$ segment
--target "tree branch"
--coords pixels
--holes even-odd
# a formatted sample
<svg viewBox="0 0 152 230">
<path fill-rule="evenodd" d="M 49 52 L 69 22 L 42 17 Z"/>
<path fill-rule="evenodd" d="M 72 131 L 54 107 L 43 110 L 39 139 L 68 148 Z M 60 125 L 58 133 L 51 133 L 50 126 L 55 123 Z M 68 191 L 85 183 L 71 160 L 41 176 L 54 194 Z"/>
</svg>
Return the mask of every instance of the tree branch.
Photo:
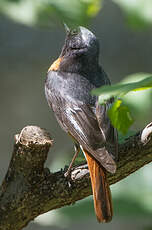
<svg viewBox="0 0 152 230">
<path fill-rule="evenodd" d="M 35 126 L 27 126 L 22 130 L 20 134 L 15 136 L 15 143 L 11 161 L 9 166 L 8 171 L 0 188 L 0 230 L 20 230 L 28 224 L 32 220 L 39 215 L 48 211 L 59 208 L 63 206 L 72 204 L 78 200 L 80 200 L 92 194 L 88 169 L 86 165 L 81 165 L 73 168 L 70 179 L 64 176 L 65 170 L 61 170 L 52 174 L 48 169 L 44 168 L 44 164 L 46 160 L 49 149 L 52 145 L 52 141 L 50 135 L 44 130 Z M 152 123 L 150 123 L 144 130 L 129 138 L 122 144 L 119 145 L 119 160 L 117 164 L 117 172 L 113 175 L 108 173 L 108 179 L 110 184 L 116 183 L 148 163 L 152 161 Z"/>
</svg>

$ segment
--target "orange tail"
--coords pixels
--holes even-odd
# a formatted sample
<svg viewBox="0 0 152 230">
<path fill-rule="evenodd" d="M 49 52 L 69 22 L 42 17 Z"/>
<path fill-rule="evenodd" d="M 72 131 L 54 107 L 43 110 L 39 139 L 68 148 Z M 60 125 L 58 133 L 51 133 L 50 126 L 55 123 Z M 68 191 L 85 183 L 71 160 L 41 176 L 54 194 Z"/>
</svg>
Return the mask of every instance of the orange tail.
<svg viewBox="0 0 152 230">
<path fill-rule="evenodd" d="M 105 169 L 95 160 L 89 155 L 87 151 L 83 150 L 86 157 L 90 174 L 92 187 L 94 202 L 94 206 L 97 219 L 100 222 L 107 222 L 111 221 L 113 214 L 112 203 L 111 194 L 108 182 L 107 182 Z"/>
</svg>

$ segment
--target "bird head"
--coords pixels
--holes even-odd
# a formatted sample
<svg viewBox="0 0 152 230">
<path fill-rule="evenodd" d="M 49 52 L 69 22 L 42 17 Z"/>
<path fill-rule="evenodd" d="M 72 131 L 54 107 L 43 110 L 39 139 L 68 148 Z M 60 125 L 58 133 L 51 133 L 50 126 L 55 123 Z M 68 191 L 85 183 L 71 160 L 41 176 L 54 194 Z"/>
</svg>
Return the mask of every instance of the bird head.
<svg viewBox="0 0 152 230">
<path fill-rule="evenodd" d="M 80 27 L 82 26 L 70 30 L 66 25 L 66 30 L 67 34 L 66 36 L 65 43 L 60 56 L 74 56 L 72 57 L 86 56 L 94 58 L 99 56 L 99 44 L 98 40 L 94 34 L 91 31 L 84 27 Z"/>
</svg>

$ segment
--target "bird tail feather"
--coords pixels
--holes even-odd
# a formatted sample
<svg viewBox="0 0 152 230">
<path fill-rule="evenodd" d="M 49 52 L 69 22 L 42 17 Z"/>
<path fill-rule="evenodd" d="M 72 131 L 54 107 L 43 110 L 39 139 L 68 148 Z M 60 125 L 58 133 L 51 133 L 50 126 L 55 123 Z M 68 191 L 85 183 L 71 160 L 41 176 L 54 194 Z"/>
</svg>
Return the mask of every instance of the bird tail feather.
<svg viewBox="0 0 152 230">
<path fill-rule="evenodd" d="M 92 189 L 94 202 L 94 206 L 97 219 L 100 222 L 107 222 L 111 221 L 113 214 L 112 201 L 110 188 L 106 177 L 106 172 L 104 168 L 93 158 L 91 157 L 87 151 L 83 149 L 83 151 L 87 161 L 91 179 Z"/>
</svg>

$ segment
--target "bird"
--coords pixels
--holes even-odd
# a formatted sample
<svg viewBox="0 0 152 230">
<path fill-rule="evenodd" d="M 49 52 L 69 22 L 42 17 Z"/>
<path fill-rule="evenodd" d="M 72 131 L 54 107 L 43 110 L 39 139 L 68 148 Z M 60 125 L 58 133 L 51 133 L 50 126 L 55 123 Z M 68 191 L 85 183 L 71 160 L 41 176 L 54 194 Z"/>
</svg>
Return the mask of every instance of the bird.
<svg viewBox="0 0 152 230">
<path fill-rule="evenodd" d="M 108 116 L 108 110 L 111 106 L 113 102 L 112 98 L 101 106 L 98 102 L 98 97 L 92 94 L 91 91 L 104 85 L 111 85 L 110 81 L 105 71 L 99 63 L 99 56 L 100 52 L 99 41 L 95 35 L 87 28 L 80 26 L 70 29 L 66 25 L 66 36 L 65 41 L 58 59 L 49 67 L 45 82 L 45 95 L 49 106 L 53 111 L 58 122 L 61 127 L 73 140 L 75 149 L 75 159 L 80 150 L 82 150 L 87 162 L 90 175 L 94 204 L 95 212 L 98 222 L 106 223 L 112 220 L 113 212 L 111 193 L 107 177 L 107 172 L 114 174 L 116 171 L 116 164 L 118 156 L 118 150 L 117 131 L 112 125 Z"/>
</svg>

